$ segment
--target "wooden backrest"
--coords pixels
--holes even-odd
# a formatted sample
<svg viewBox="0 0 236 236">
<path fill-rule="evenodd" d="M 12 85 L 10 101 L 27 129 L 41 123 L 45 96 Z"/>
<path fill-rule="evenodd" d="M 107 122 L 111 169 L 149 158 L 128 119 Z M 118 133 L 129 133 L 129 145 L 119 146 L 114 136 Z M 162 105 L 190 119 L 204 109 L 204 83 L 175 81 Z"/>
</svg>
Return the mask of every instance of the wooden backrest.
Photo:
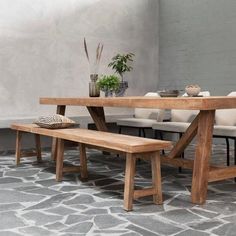
<svg viewBox="0 0 236 236">
<path fill-rule="evenodd" d="M 138 153 L 156 151 L 166 149 L 173 147 L 170 141 L 165 141 L 138 137 L 120 134 L 117 134 L 106 132 L 90 130 L 77 128 L 71 129 L 50 129 L 40 128 L 33 124 L 13 124 L 11 127 L 12 129 L 22 131 L 53 137 L 72 141 L 86 144 L 120 151 L 124 152 L 133 153 Z"/>
</svg>

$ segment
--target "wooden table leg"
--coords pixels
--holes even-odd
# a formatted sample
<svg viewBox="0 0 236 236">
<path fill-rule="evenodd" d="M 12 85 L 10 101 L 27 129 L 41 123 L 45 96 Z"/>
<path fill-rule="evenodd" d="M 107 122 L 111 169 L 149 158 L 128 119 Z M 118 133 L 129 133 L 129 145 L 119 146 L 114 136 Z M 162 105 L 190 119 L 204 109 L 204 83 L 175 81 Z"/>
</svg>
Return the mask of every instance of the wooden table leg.
<svg viewBox="0 0 236 236">
<path fill-rule="evenodd" d="M 106 124 L 105 118 L 104 109 L 103 107 L 90 107 L 88 106 L 87 108 L 96 126 L 99 131 L 108 131 Z"/>
<path fill-rule="evenodd" d="M 56 160 L 57 152 L 57 148 L 58 144 L 56 143 L 58 142 L 56 138 L 54 138 L 52 139 L 52 143 L 51 158 L 52 160 Z M 61 115 L 65 115 L 65 111 L 66 107 L 65 105 L 59 105 L 58 104 L 56 113 Z"/>
<path fill-rule="evenodd" d="M 197 142 L 195 154 L 193 174 L 192 181 L 192 190 L 191 192 L 192 202 L 196 204 L 201 204 L 205 203 L 207 194 L 208 181 L 209 175 L 209 165 L 211 154 L 212 143 L 213 127 L 214 123 L 215 111 L 213 110 L 207 110 L 205 111 L 201 110 L 199 116 L 198 121 Z"/>
</svg>

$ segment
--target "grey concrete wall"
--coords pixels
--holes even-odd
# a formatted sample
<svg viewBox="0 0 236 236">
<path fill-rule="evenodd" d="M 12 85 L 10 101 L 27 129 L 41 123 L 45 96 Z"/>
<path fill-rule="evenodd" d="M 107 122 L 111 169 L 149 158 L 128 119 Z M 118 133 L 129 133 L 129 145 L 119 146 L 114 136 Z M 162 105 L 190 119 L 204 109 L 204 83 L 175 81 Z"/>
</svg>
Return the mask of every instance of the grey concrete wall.
<svg viewBox="0 0 236 236">
<path fill-rule="evenodd" d="M 112 72 L 107 66 L 110 60 L 116 53 L 135 52 L 134 70 L 124 76 L 129 82 L 128 95 L 141 95 L 149 91 L 157 91 L 158 77 L 158 0 L 60 0 L 10 0 L 0 0 L 0 108 L 0 118 L 5 119 L 17 117 L 33 117 L 42 114 L 54 113 L 55 108 L 39 105 L 39 97 L 46 96 L 88 96 L 89 70 L 83 47 L 83 38 L 86 37 L 91 57 L 95 55 L 95 48 L 100 41 L 104 44 L 104 51 L 99 72 L 104 74 Z M 86 109 L 70 108 L 67 115 L 87 115 Z M 109 113 L 120 113 L 125 111 L 107 109 Z"/>
<path fill-rule="evenodd" d="M 170 87 L 180 89 L 184 88 L 186 84 L 197 83 L 205 90 L 210 90 L 212 95 L 226 95 L 231 91 L 236 89 L 236 45 L 235 41 L 236 37 L 236 0 L 160 0 L 160 88 Z"/>
</svg>

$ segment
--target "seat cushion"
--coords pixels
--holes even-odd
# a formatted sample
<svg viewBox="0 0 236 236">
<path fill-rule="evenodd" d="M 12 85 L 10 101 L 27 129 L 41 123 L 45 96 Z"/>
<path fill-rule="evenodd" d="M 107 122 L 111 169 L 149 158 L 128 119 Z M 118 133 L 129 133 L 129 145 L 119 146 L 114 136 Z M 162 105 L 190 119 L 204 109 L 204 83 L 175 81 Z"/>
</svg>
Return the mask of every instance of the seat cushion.
<svg viewBox="0 0 236 236">
<path fill-rule="evenodd" d="M 125 119 L 121 119 L 117 120 L 117 125 L 120 126 L 125 126 L 141 128 L 152 128 L 153 125 L 157 123 L 157 120 L 151 119 L 132 118 L 123 118 Z"/>
<path fill-rule="evenodd" d="M 171 132 L 181 133 L 185 132 L 188 127 L 189 127 L 190 123 L 186 122 L 187 123 L 183 122 L 155 122 L 157 123 L 152 126 L 153 129 L 162 131 Z"/>
<path fill-rule="evenodd" d="M 215 125 L 214 128 L 213 135 L 222 136 L 231 137 L 235 137 L 236 139 L 236 126 L 229 126 L 219 125 Z"/>
<path fill-rule="evenodd" d="M 55 129 L 71 127 L 71 126 L 75 125 L 75 121 L 72 120 L 64 116 L 57 114 L 56 115 L 42 116 L 40 116 L 36 121 L 35 119 L 34 123 L 43 128 Z"/>
</svg>

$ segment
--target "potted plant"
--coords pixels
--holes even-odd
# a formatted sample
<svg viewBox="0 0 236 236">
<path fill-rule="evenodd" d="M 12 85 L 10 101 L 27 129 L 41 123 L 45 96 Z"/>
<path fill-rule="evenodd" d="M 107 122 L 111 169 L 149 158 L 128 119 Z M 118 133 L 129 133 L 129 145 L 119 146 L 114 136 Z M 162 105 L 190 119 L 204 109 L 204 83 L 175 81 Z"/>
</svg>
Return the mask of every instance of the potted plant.
<svg viewBox="0 0 236 236">
<path fill-rule="evenodd" d="M 129 53 L 127 54 L 118 54 L 112 58 L 112 61 L 107 65 L 110 67 L 114 70 L 116 71 L 114 72 L 119 74 L 121 79 L 119 87 L 116 92 L 116 96 L 123 96 L 125 92 L 128 87 L 128 82 L 126 81 L 124 81 L 124 73 L 127 72 L 131 71 L 133 69 L 132 66 L 129 65 L 133 60 L 134 53 Z"/>
<path fill-rule="evenodd" d="M 97 81 L 98 88 L 104 92 L 105 92 L 105 96 L 108 97 L 108 96 L 112 96 L 115 91 L 119 88 L 120 81 L 118 77 L 115 75 L 103 75 L 105 76 L 101 76 L 103 77 Z"/>
</svg>

